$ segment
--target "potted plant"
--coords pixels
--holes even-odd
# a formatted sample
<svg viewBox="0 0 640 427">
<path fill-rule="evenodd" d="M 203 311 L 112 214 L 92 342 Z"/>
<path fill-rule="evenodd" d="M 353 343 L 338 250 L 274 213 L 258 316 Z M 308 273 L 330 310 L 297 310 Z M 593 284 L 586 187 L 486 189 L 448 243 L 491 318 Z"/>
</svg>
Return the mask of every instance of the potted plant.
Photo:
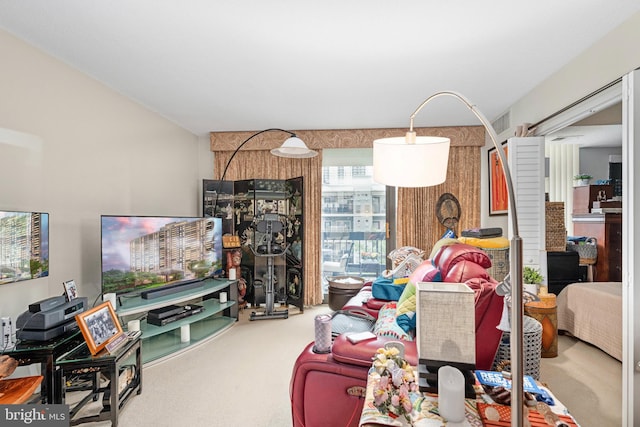
<svg viewBox="0 0 640 427">
<path fill-rule="evenodd" d="M 593 178 L 590 174 L 581 173 L 574 176 L 574 186 L 584 186 L 589 185 L 590 180 Z"/>
<path fill-rule="evenodd" d="M 537 295 L 539 285 L 543 282 L 544 278 L 539 270 L 528 266 L 523 267 L 523 283 L 525 284 L 524 289 L 528 292 Z"/>
</svg>

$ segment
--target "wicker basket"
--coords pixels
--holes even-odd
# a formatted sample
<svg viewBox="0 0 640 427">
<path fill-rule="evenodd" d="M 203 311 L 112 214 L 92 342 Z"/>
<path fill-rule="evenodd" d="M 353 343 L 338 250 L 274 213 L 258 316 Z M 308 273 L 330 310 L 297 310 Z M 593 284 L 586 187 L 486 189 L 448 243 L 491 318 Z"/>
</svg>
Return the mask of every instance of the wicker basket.
<svg viewBox="0 0 640 427">
<path fill-rule="evenodd" d="M 545 249 L 548 251 L 566 251 L 566 241 L 567 235 L 565 225 L 564 202 L 545 202 Z"/>
<path fill-rule="evenodd" d="M 509 247 L 497 249 L 493 248 L 479 248 L 487 253 L 492 262 L 492 266 L 487 269 L 488 274 L 500 283 L 509 272 L 510 268 L 509 253 Z"/>
<path fill-rule="evenodd" d="M 523 347 L 525 361 L 523 370 L 525 375 L 529 375 L 539 381 L 540 375 L 540 365 L 542 346 L 542 326 L 540 322 L 533 318 L 528 316 L 524 316 L 523 329 L 524 340 Z M 504 332 L 497 353 L 493 369 L 499 371 L 503 369 L 510 370 L 507 366 L 510 364 L 510 333 Z"/>
<path fill-rule="evenodd" d="M 573 251 L 578 252 L 580 260 L 579 261 L 580 264 L 585 265 L 595 264 L 597 260 L 597 239 L 594 237 L 590 237 L 582 244 L 577 244 L 571 241 L 567 242 L 566 247 L 566 251 Z"/>
</svg>

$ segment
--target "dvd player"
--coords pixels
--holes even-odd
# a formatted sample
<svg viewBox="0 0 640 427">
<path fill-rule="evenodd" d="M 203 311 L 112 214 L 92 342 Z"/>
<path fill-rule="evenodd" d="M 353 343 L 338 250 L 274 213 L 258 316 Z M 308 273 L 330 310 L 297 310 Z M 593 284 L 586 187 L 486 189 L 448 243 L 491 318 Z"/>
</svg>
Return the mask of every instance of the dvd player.
<svg viewBox="0 0 640 427">
<path fill-rule="evenodd" d="M 170 305 L 156 309 L 148 311 L 148 316 L 157 319 L 161 319 L 172 316 L 179 313 L 183 312 L 183 307 L 176 305 Z"/>
<path fill-rule="evenodd" d="M 156 326 L 163 326 L 167 324 L 193 315 L 201 312 L 205 309 L 201 306 L 192 304 L 190 305 L 180 306 L 172 305 L 155 310 L 149 311 L 147 317 L 147 323 Z"/>
</svg>

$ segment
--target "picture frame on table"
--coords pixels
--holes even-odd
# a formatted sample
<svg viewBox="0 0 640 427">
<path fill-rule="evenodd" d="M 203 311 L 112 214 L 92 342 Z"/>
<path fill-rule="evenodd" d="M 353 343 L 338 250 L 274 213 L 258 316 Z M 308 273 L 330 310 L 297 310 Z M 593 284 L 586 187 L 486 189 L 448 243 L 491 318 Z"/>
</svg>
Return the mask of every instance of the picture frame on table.
<svg viewBox="0 0 640 427">
<path fill-rule="evenodd" d="M 88 348 L 92 355 L 96 355 L 112 341 L 121 339 L 124 334 L 117 316 L 110 302 L 106 301 L 99 305 L 75 316 L 76 321 L 80 329 L 87 344 Z"/>
<path fill-rule="evenodd" d="M 488 150 L 488 171 L 489 193 L 489 216 L 507 215 L 509 202 L 508 197 L 508 191 L 504 171 L 496 148 L 495 147 Z M 502 145 L 506 156 L 508 153 L 508 147 L 507 142 L 503 142 Z"/>
<path fill-rule="evenodd" d="M 78 292 L 77 287 L 74 280 L 63 281 L 63 285 L 65 292 L 65 296 L 68 302 L 78 297 Z"/>
</svg>

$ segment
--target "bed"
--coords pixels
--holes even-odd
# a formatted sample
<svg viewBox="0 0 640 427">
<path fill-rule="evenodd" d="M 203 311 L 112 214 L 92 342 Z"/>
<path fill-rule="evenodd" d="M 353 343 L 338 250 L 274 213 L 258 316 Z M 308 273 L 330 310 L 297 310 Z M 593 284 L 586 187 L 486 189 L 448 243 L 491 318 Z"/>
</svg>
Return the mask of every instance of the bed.
<svg viewBox="0 0 640 427">
<path fill-rule="evenodd" d="M 594 345 L 622 362 L 622 289 L 621 282 L 582 282 L 570 284 L 561 291 L 557 297 L 558 316 L 558 330 L 567 332 L 579 339 Z"/>
</svg>

